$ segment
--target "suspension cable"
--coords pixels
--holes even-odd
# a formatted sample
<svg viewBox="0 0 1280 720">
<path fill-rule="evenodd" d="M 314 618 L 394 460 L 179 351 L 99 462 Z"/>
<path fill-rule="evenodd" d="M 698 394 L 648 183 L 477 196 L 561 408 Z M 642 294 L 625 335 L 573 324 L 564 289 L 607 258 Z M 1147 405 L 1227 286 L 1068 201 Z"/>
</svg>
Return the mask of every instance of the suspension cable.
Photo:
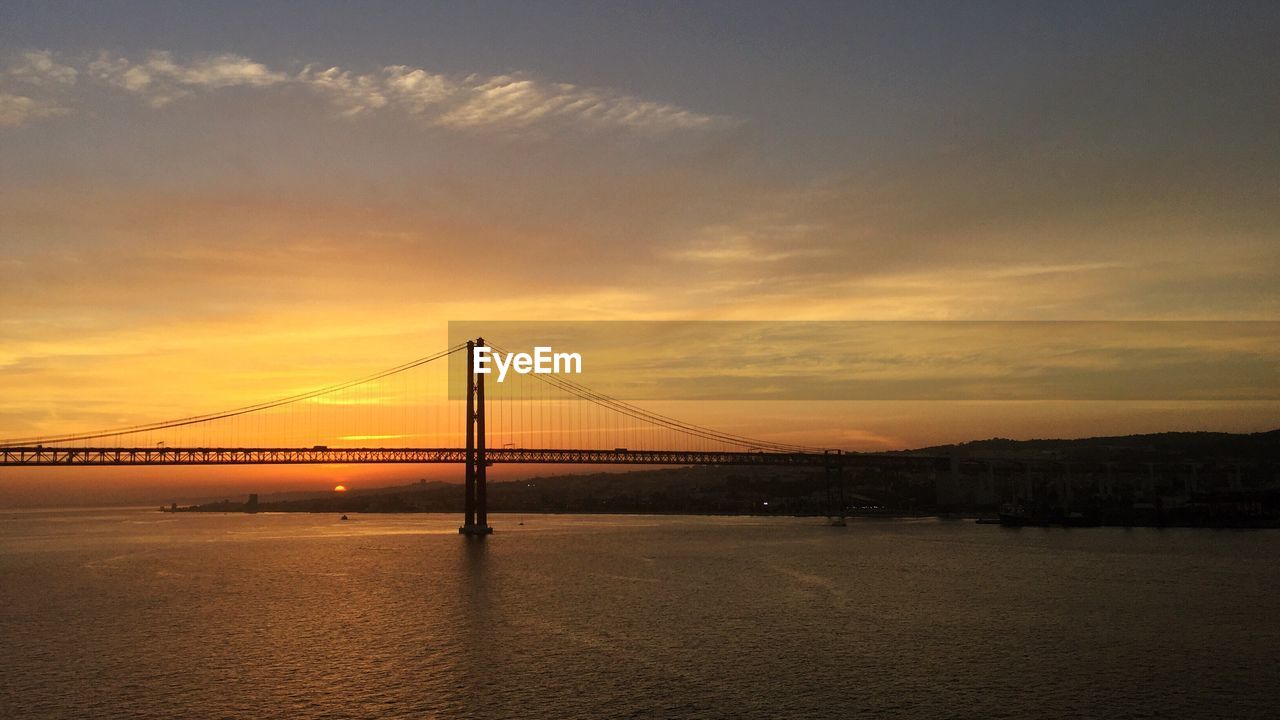
<svg viewBox="0 0 1280 720">
<path fill-rule="evenodd" d="M 104 438 L 166 429 L 229 418 L 288 405 L 318 397 L 400 373 L 451 355 L 465 348 L 464 342 L 450 348 L 396 367 L 354 380 L 278 399 L 218 412 L 166 421 L 60 436 L 41 436 L 0 440 L 0 447 L 21 445 L 69 442 Z"/>
<path fill-rule="evenodd" d="M 785 452 L 807 452 L 821 449 L 815 447 L 764 440 L 738 435 L 684 422 L 600 393 L 580 384 L 556 375 L 535 375 L 536 379 L 587 401 L 650 424 L 665 427 L 685 434 L 729 444 L 758 449 L 766 449 Z M 511 352 L 486 340 L 493 349 L 507 353 Z"/>
</svg>

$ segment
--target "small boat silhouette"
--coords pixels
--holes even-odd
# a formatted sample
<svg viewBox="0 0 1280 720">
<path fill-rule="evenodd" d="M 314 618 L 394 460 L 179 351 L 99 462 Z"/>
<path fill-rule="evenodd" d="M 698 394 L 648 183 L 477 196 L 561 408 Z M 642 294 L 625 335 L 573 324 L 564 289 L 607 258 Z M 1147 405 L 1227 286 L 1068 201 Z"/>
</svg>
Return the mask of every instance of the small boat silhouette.
<svg viewBox="0 0 1280 720">
<path fill-rule="evenodd" d="M 346 521 L 349 519 L 347 515 L 346 516 L 345 514 L 341 516 L 340 520 L 345 521 Z"/>
</svg>

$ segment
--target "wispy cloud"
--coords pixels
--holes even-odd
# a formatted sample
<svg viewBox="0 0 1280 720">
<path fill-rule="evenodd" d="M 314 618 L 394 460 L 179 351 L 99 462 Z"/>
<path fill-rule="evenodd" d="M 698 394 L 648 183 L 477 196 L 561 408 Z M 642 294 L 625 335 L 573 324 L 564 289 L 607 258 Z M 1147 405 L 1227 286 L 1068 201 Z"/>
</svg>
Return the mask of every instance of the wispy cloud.
<svg viewBox="0 0 1280 720">
<path fill-rule="evenodd" d="M 262 88 L 286 82 L 288 78 L 285 74 L 272 71 L 262 64 L 240 56 L 227 54 L 204 58 L 185 64 L 177 63 L 168 52 L 153 52 L 143 61 L 136 63 L 104 53 L 88 64 L 88 71 L 92 76 L 113 86 L 142 97 L 154 107 L 162 107 L 175 100 L 203 90 L 245 86 Z"/>
<path fill-rule="evenodd" d="M 442 75 L 430 73 L 422 69 L 400 65 L 383 68 L 383 84 L 388 94 L 396 99 L 407 110 L 420 113 L 437 104 L 444 102 L 458 90 L 457 86 Z"/>
<path fill-rule="evenodd" d="M 820 228 L 801 222 L 789 224 L 770 223 L 757 217 L 748 225 L 719 224 L 704 228 L 695 234 L 691 241 L 668 250 L 667 255 L 674 259 L 719 264 L 752 263 L 771 263 L 800 258 L 823 258 L 832 254 L 831 249 L 815 239 Z"/>
<path fill-rule="evenodd" d="M 550 118 L 565 118 L 596 125 L 665 130 L 702 127 L 716 123 L 716 118 L 674 106 L 562 83 L 546 83 L 514 76 L 497 76 L 478 82 L 474 81 L 461 92 L 464 101 L 437 119 L 441 125 L 463 128 L 506 125 L 511 126 L 525 126 Z"/>
<path fill-rule="evenodd" d="M 50 51 L 29 51 L 18 54 L 0 74 L 0 127 L 18 127 L 37 120 L 68 114 L 71 110 L 58 100 L 67 89 L 76 84 L 79 73 L 75 68 L 58 62 Z"/>
<path fill-rule="evenodd" d="M 53 101 L 36 99 L 29 97 L 0 92 L 0 127 L 18 127 L 35 120 L 66 114 L 69 110 Z"/>
<path fill-rule="evenodd" d="M 726 125 L 727 119 L 666 103 L 638 98 L 613 90 L 549 81 L 524 74 L 450 76 L 407 65 L 390 65 L 365 74 L 349 68 L 308 65 L 292 71 L 280 70 L 241 55 L 223 54 L 183 60 L 158 50 L 139 61 L 105 52 L 86 62 L 66 64 L 47 51 L 23 52 L 5 73 L 9 78 L 49 90 L 75 85 L 79 78 L 138 97 L 155 109 L 182 99 L 227 88 L 278 89 L 299 88 L 325 99 L 341 117 L 353 118 L 394 111 L 434 126 L 456 130 L 509 130 L 554 123 L 649 132 L 666 132 Z M 16 125 L 38 116 L 27 114 Z"/>
<path fill-rule="evenodd" d="M 359 75 L 334 67 L 323 70 L 315 70 L 309 66 L 298 75 L 297 82 L 324 96 L 338 109 L 343 116 L 352 117 L 380 110 L 389 104 L 387 89 L 378 77 L 370 75 Z"/>
<path fill-rule="evenodd" d="M 75 84 L 79 73 L 75 68 L 57 62 L 50 51 L 27 51 L 19 55 L 17 61 L 11 66 L 6 74 L 10 77 L 27 84 L 44 87 L 53 86 L 69 86 Z"/>
</svg>

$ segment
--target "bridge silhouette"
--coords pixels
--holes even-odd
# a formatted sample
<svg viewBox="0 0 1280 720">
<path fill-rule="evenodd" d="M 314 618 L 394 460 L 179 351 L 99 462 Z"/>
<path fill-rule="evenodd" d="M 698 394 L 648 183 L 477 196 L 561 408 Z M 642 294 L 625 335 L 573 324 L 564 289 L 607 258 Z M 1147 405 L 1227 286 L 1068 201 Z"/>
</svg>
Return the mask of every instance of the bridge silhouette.
<svg viewBox="0 0 1280 720">
<path fill-rule="evenodd" d="M 0 466 L 45 467 L 308 464 L 464 464 L 464 519 L 460 533 L 488 534 L 487 468 L 495 464 L 694 465 L 800 466 L 825 469 L 831 516 L 844 519 L 844 469 L 860 465 L 936 466 L 948 458 L 852 453 L 804 444 L 754 438 L 689 423 L 592 390 L 559 374 L 512 374 L 504 384 L 492 383 L 486 398 L 485 374 L 473 372 L 475 348 L 487 345 L 502 353 L 508 352 L 480 338 L 356 380 L 220 412 L 110 429 L 0 440 Z M 436 390 L 450 357 L 465 359 L 466 388 L 463 403 L 437 395 L 434 403 L 416 402 Z M 413 439 L 439 437 L 453 442 L 419 446 Z M 424 370 L 434 371 L 435 383 L 410 379 Z M 461 413 L 461 432 L 454 422 Z"/>
</svg>

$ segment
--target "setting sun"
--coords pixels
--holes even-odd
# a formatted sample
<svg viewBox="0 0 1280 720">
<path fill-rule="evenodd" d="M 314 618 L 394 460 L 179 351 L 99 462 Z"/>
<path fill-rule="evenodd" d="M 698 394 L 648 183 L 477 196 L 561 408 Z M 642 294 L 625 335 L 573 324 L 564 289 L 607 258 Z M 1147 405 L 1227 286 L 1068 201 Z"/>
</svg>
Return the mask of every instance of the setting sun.
<svg viewBox="0 0 1280 720">
<path fill-rule="evenodd" d="M 334 491 L 339 493 L 346 492 L 347 488 L 343 485 L 339 484 L 339 485 L 335 486 Z"/>
</svg>

